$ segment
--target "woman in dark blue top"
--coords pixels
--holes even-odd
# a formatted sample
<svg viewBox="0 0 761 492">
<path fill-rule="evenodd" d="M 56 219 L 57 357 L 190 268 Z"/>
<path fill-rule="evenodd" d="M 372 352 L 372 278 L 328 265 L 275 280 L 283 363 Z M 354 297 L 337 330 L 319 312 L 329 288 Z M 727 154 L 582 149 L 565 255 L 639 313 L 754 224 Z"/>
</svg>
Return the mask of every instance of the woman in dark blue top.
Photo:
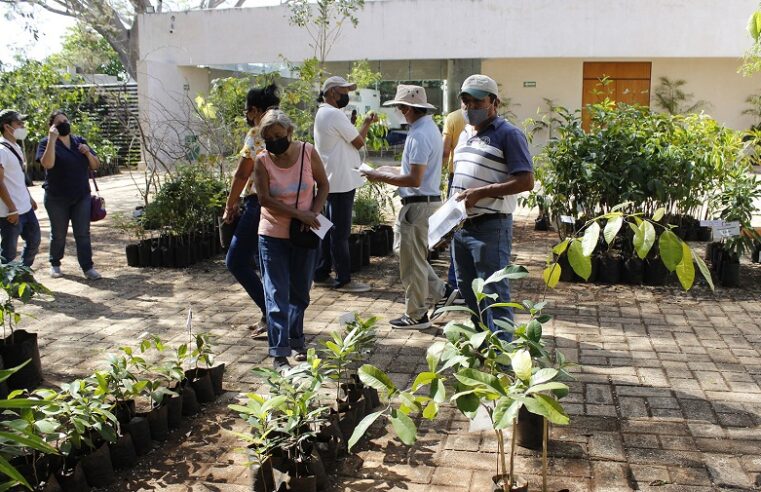
<svg viewBox="0 0 761 492">
<path fill-rule="evenodd" d="M 76 246 L 78 261 L 86 277 L 91 280 L 100 280 L 101 276 L 93 267 L 90 233 L 90 210 L 91 204 L 89 182 L 90 171 L 99 168 L 100 162 L 83 137 L 71 135 L 71 126 L 67 116 L 61 111 L 55 111 L 50 115 L 48 137 L 41 141 L 37 151 L 36 158 L 46 170 L 45 192 L 44 203 L 50 220 L 51 234 L 49 258 L 51 265 L 51 277 L 57 278 L 62 276 L 60 265 L 63 257 L 68 226 L 71 220 Z"/>
</svg>

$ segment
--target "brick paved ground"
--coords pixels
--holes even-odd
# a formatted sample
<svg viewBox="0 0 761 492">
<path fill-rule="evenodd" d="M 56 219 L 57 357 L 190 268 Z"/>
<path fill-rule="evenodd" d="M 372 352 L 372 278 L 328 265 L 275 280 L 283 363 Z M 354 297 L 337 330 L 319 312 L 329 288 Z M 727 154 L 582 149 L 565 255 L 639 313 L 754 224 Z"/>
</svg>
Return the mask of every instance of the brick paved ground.
<svg viewBox="0 0 761 492">
<path fill-rule="evenodd" d="M 721 289 L 714 294 L 701 286 L 686 294 L 676 288 L 608 287 L 566 284 L 547 294 L 549 313 L 556 316 L 546 329 L 549 340 L 580 364 L 565 405 L 572 416 L 571 426 L 551 428 L 551 489 L 643 491 L 761 490 L 761 268 L 745 264 L 741 289 Z M 39 279 L 55 292 L 55 300 L 36 300 L 23 310 L 37 319 L 26 318 L 23 325 L 40 333 L 46 379 L 55 382 L 87 374 L 99 366 L 105 353 L 150 331 L 170 341 L 185 341 L 184 323 L 187 307 L 193 305 L 196 327 L 220 336 L 220 359 L 229 364 L 225 384 L 232 392 L 255 390 L 257 382 L 248 371 L 266 359 L 265 343 L 248 339 L 245 327 L 254 314 L 250 301 L 225 270 L 221 257 L 184 270 L 134 269 L 127 267 L 123 251 L 128 240 L 110 229 L 108 220 L 93 225 L 95 260 L 105 279 L 94 284 L 83 281 L 73 256 L 64 258 L 64 279 L 51 279 L 46 272 L 47 239 L 37 263 Z M 455 412 L 445 411 L 435 424 L 423 424 L 420 442 L 408 450 L 377 424 L 357 455 L 343 462 L 333 490 L 487 491 L 497 447 L 490 433 L 468 433 L 468 422 Z M 250 478 L 230 430 L 243 430 L 222 402 L 212 406 L 127 475 L 111 490 L 245 490 Z M 411 373 L 424 367 L 424 351 L 437 337 L 434 329 L 423 332 L 392 331 L 385 322 L 402 311 L 402 299 L 394 259 L 378 259 L 358 277 L 374 286 L 370 294 L 340 294 L 315 287 L 305 327 L 310 341 L 325 335 L 337 317 L 349 309 L 380 316 L 379 342 L 370 362 L 390 372 L 397 384 L 408 384 Z M 538 299 L 545 293 L 539 275 L 554 234 L 533 232 L 528 214 L 520 213 L 516 219 L 515 261 L 530 268 L 531 278 L 513 285 L 516 299 Z M 110 211 L 132 209 L 140 201 L 129 174 L 100 180 Z M 539 455 L 522 450 L 516 464 L 537 491 L 541 483 Z M 40 223 L 47 231 L 47 218 L 42 210 Z M 73 241 L 66 250 L 73 254 Z"/>
</svg>

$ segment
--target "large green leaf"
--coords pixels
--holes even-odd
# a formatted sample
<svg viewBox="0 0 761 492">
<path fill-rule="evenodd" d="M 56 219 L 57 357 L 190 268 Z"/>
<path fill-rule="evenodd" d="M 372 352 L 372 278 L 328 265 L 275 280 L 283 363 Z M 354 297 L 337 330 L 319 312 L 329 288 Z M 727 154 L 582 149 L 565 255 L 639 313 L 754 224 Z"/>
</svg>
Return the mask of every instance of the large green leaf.
<svg viewBox="0 0 761 492">
<path fill-rule="evenodd" d="M 430 401 L 425 408 L 422 413 L 423 417 L 429 420 L 433 420 L 438 414 L 438 404 L 434 401 Z"/>
<path fill-rule="evenodd" d="M 658 222 L 662 219 L 665 214 L 666 210 L 666 209 L 662 207 L 657 209 L 654 213 L 652 217 L 653 222 Z"/>
<path fill-rule="evenodd" d="M 497 429 L 504 429 L 510 427 L 517 416 L 519 410 L 522 405 L 519 401 L 514 400 L 510 398 L 501 398 L 495 406 L 493 414 L 494 428 Z"/>
<path fill-rule="evenodd" d="M 402 442 L 407 445 L 410 446 L 414 444 L 416 440 L 417 429 L 414 423 L 409 416 L 392 409 L 392 413 L 390 419 L 394 430 Z"/>
<path fill-rule="evenodd" d="M 553 423 L 560 425 L 567 425 L 570 420 L 562 406 L 552 397 L 541 394 L 535 394 L 530 398 L 526 398 L 524 404 L 528 410 L 532 413 L 543 416 Z"/>
<path fill-rule="evenodd" d="M 544 269 L 543 274 L 543 278 L 546 285 L 550 288 L 555 288 L 560 280 L 561 272 L 561 267 L 559 263 L 555 263 Z"/>
<path fill-rule="evenodd" d="M 591 256 L 595 249 L 598 243 L 599 239 L 600 231 L 600 226 L 595 220 L 585 231 L 582 240 L 582 252 L 584 256 Z"/>
<path fill-rule="evenodd" d="M 13 374 L 28 364 L 32 362 L 30 358 L 21 364 L 12 368 L 0 370 L 0 383 L 6 380 Z"/>
<path fill-rule="evenodd" d="M 397 391 L 396 387 L 390 378 L 381 370 L 374 366 L 369 364 L 365 364 L 359 369 L 358 374 L 360 379 L 364 384 L 373 388 L 379 391 L 386 391 L 389 397 L 393 395 Z"/>
<path fill-rule="evenodd" d="M 443 381 L 439 379 L 436 379 L 431 382 L 430 391 L 430 396 L 435 402 L 440 403 L 444 402 L 446 399 L 446 388 Z"/>
<path fill-rule="evenodd" d="M 467 415 L 476 411 L 480 403 L 480 399 L 475 395 L 471 393 L 463 394 L 457 396 L 453 396 L 453 399 L 455 399 L 457 408 L 463 413 Z"/>
<path fill-rule="evenodd" d="M 511 355 L 512 365 L 515 375 L 522 381 L 529 381 L 532 374 L 532 360 L 529 351 L 525 349 L 522 349 Z"/>
<path fill-rule="evenodd" d="M 434 372 L 421 372 L 416 378 L 412 386 L 412 390 L 415 391 L 421 386 L 427 385 L 437 378 L 437 374 Z"/>
<path fill-rule="evenodd" d="M 647 255 L 655 242 L 656 232 L 654 227 L 650 222 L 645 220 L 640 223 L 638 227 L 638 232 L 634 238 L 634 246 L 640 259 L 644 259 Z"/>
<path fill-rule="evenodd" d="M 576 240 L 571 243 L 568 252 L 568 259 L 571 266 L 578 275 L 586 280 L 588 280 L 591 274 L 592 268 L 590 257 L 584 256 L 581 242 Z"/>
<path fill-rule="evenodd" d="M 555 245 L 552 250 L 554 254 L 559 255 L 566 251 L 571 239 L 570 238 L 566 238 L 561 242 Z"/>
<path fill-rule="evenodd" d="M 619 215 L 612 218 L 608 220 L 604 229 L 603 235 L 607 244 L 611 244 L 611 243 L 615 238 L 619 231 L 623 223 L 623 217 Z"/>
<path fill-rule="evenodd" d="M 491 388 L 501 395 L 506 395 L 505 389 L 500 382 L 495 376 L 471 368 L 467 368 L 461 370 L 454 374 L 455 378 L 461 383 L 466 386 L 486 386 Z"/>
<path fill-rule="evenodd" d="M 26 433 L 22 434 L 5 432 L 0 432 L 0 438 L 19 444 L 26 447 L 30 448 L 49 454 L 58 454 L 57 450 L 49 445 L 42 439 L 34 434 Z"/>
<path fill-rule="evenodd" d="M 702 258 L 693 251 L 692 254 L 693 258 L 697 264 L 700 271 L 703 276 L 709 285 L 712 291 L 714 290 L 714 286 L 710 271 L 705 263 Z"/>
<path fill-rule="evenodd" d="M 364 417 L 355 428 L 348 442 L 348 449 L 350 452 L 352 448 L 359 440 L 365 433 L 367 430 L 384 411 L 384 410 L 372 413 Z"/>
<path fill-rule="evenodd" d="M 659 239 L 659 253 L 662 260 L 669 272 L 673 272 L 682 259 L 682 242 L 671 230 L 666 230 L 661 235 Z"/>
<path fill-rule="evenodd" d="M 689 290 L 693 285 L 695 277 L 695 270 L 692 258 L 693 257 L 691 249 L 686 243 L 682 243 L 682 261 L 677 265 L 676 272 L 677 276 L 684 290 Z"/>
<path fill-rule="evenodd" d="M 544 391 L 564 390 L 568 389 L 567 385 L 563 383 L 559 382 L 546 382 L 548 383 L 537 384 L 533 386 L 526 390 L 526 394 L 538 393 Z"/>
<path fill-rule="evenodd" d="M 44 405 L 48 403 L 42 400 L 34 399 L 23 399 L 20 398 L 16 399 L 7 400 L 3 399 L 0 399 L 0 409 L 4 408 L 7 409 L 14 409 L 31 408 Z"/>
<path fill-rule="evenodd" d="M 528 275 L 528 271 L 525 267 L 518 265 L 509 265 L 502 269 L 494 273 L 489 276 L 484 283 L 485 285 L 501 281 L 505 279 L 514 280 L 524 278 Z"/>
<path fill-rule="evenodd" d="M 758 42 L 761 35 L 761 11 L 754 11 L 751 15 L 748 21 L 747 28 L 748 32 L 754 40 L 754 41 Z"/>
<path fill-rule="evenodd" d="M 31 486 L 29 484 L 21 474 L 4 458 L 0 455 L 0 473 L 21 484 L 27 488 L 27 489 L 32 490 Z"/>
<path fill-rule="evenodd" d="M 559 370 L 552 368 L 542 368 L 533 375 L 530 380 L 532 385 L 541 384 L 551 380 L 557 376 Z"/>
</svg>

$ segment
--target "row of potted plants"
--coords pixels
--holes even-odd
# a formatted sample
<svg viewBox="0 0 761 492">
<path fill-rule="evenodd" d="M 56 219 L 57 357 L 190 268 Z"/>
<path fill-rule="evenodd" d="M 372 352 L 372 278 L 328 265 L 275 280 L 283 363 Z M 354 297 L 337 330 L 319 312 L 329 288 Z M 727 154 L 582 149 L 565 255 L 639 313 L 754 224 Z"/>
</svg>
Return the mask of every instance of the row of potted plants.
<svg viewBox="0 0 761 492">
<path fill-rule="evenodd" d="M 61 385 L 59 389 L 14 390 L 0 404 L 6 410 L 0 419 L 0 473 L 9 479 L 1 487 L 22 487 L 27 490 L 77 492 L 108 485 L 114 481 L 114 469 L 133 467 L 139 457 L 151 451 L 155 442 L 163 442 L 168 438 L 170 430 L 180 427 L 183 417 L 193 416 L 201 410 L 199 404 L 212 403 L 221 392 L 225 364 L 215 365 L 211 342 L 208 334 L 196 334 L 191 343 L 182 344 L 175 349 L 169 349 L 156 335 L 143 340 L 137 348 L 122 346 L 116 354 L 109 354 L 106 368 L 86 377 Z"/>
<path fill-rule="evenodd" d="M 662 224 L 665 209 L 658 209 L 650 219 L 639 213 L 626 213 L 622 211 L 628 204 L 621 204 L 605 214 L 590 219 L 574 234 L 570 235 L 554 246 L 543 275 L 546 284 L 554 288 L 559 281 L 594 281 L 611 284 L 623 281 L 631 284 L 664 285 L 673 273 L 683 288 L 688 291 L 694 284 L 697 269 L 710 287 L 714 287 L 710 271 L 701 257 L 684 241 L 673 232 L 674 226 Z"/>
<path fill-rule="evenodd" d="M 376 390 L 366 386 L 359 380 L 357 372 L 362 360 L 366 358 L 375 344 L 375 318 L 357 319 L 332 332 L 329 340 L 323 342 L 319 350 L 309 349 L 307 362 L 280 373 L 266 368 L 256 368 L 253 372 L 264 380 L 268 389 L 268 394 L 248 393 L 243 403 L 229 405 L 248 425 L 248 432 L 239 434 L 244 443 L 252 464 L 253 490 L 270 492 L 276 490 L 309 491 L 324 490 L 328 485 L 328 476 L 337 466 L 337 458 L 347 452 L 349 440 L 358 424 L 380 404 Z"/>
</svg>

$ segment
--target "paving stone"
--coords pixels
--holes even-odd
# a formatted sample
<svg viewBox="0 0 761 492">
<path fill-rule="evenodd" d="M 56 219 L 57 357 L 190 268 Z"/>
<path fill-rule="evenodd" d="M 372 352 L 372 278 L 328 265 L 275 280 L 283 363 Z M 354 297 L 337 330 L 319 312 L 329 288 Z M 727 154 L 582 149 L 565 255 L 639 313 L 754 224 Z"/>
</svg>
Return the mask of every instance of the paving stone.
<svg viewBox="0 0 761 492">
<path fill-rule="evenodd" d="M 742 488 L 749 489 L 755 485 L 754 481 L 745 473 L 738 459 L 729 455 L 719 454 L 705 454 L 708 471 L 715 484 L 720 487 Z"/>
</svg>

